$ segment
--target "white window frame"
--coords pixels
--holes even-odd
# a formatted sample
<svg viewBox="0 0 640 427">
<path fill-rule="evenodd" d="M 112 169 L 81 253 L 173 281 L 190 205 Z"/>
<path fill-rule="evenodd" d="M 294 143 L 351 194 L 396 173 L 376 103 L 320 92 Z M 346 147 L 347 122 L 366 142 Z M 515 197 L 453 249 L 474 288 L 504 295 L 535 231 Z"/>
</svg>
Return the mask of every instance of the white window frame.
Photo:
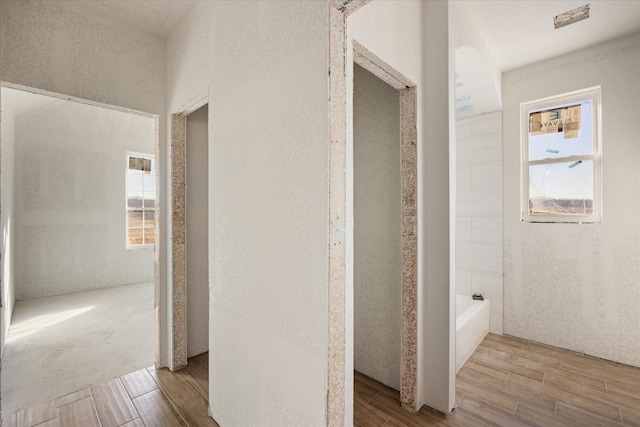
<svg viewBox="0 0 640 427">
<path fill-rule="evenodd" d="M 521 209 L 523 222 L 538 223 L 599 223 L 602 217 L 601 165 L 602 148 L 601 141 L 601 86 L 596 86 L 590 88 L 527 102 L 521 104 L 520 113 L 521 125 Z M 582 161 L 589 160 L 593 161 L 593 213 L 589 215 L 529 215 L 529 203 L 530 197 L 529 166 Z M 548 109 L 557 106 L 586 100 L 592 98 L 592 124 L 593 146 L 592 154 L 582 155 L 576 155 L 539 160 L 529 161 L 529 112 Z"/>
<path fill-rule="evenodd" d="M 137 208 L 129 208 L 128 204 L 129 174 L 129 161 L 130 157 L 138 157 L 152 160 L 152 169 L 155 169 L 157 174 L 155 155 L 137 152 L 131 152 L 127 151 L 125 158 L 126 161 L 125 166 L 125 234 L 126 250 L 135 250 L 146 249 L 155 247 L 155 243 L 150 244 L 131 245 L 129 242 L 129 210 L 140 210 Z M 145 209 L 144 206 L 144 197 L 142 210 L 154 210 L 154 233 L 157 226 L 157 222 L 155 219 L 155 215 L 157 215 L 157 203 L 151 208 Z M 156 179 L 156 189 L 157 187 L 157 177 Z M 156 199 L 157 197 L 157 189 L 156 191 Z M 143 240 L 144 238 L 144 230 L 143 232 Z M 155 242 L 155 236 L 153 241 Z M 143 193 L 144 195 L 144 188 Z"/>
</svg>

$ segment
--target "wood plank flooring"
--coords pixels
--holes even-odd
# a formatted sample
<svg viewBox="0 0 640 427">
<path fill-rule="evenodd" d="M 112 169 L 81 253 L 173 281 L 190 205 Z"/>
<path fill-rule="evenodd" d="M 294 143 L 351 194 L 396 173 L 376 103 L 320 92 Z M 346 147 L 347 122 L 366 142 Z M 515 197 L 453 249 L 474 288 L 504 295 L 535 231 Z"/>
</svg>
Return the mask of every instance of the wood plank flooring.
<svg viewBox="0 0 640 427">
<path fill-rule="evenodd" d="M 640 369 L 581 355 L 576 353 L 515 338 L 489 334 L 457 376 L 457 409 L 448 416 L 424 407 L 416 414 L 399 407 L 399 392 L 359 373 L 355 373 L 354 424 L 360 427 L 469 426 L 515 426 L 568 427 L 640 426 Z M 208 400 L 208 353 L 189 359 L 189 367 L 175 373 L 165 370 L 143 369 L 42 404 L 15 412 L 3 419 L 3 426 L 82 427 L 218 426 L 207 414 Z"/>
<path fill-rule="evenodd" d="M 219 426 L 207 415 L 208 405 L 208 352 L 189 359 L 187 368 L 174 373 L 164 369 L 158 370 L 152 367 L 134 372 L 30 408 L 22 409 L 3 417 L 2 426 L 9 427 L 124 427 L 175 427 L 179 426 L 214 427 Z"/>
<path fill-rule="evenodd" d="M 547 346 L 516 338 L 489 334 L 457 375 L 457 407 L 450 417 L 424 407 L 416 415 L 398 406 L 399 393 L 359 373 L 355 373 L 354 424 L 361 427 L 376 426 L 503 426 L 578 427 L 631 426 L 640 427 L 640 369 Z"/>
</svg>

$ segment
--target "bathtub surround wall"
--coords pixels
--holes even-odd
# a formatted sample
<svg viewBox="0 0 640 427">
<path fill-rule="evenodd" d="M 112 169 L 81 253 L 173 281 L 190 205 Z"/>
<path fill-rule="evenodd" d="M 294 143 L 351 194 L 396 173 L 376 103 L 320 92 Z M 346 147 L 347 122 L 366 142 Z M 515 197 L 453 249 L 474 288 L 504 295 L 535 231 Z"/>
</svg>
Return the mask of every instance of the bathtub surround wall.
<svg viewBox="0 0 640 427">
<path fill-rule="evenodd" d="M 502 194 L 503 189 L 502 174 L 502 112 L 498 111 L 456 121 L 457 172 L 456 235 L 456 293 L 467 295 L 480 293 L 491 301 L 490 331 L 502 335 L 503 328 L 502 311 L 503 289 Z"/>
<path fill-rule="evenodd" d="M 401 297 L 402 293 L 401 224 L 400 96 L 398 91 L 359 66 L 354 64 L 354 273 L 354 369 L 395 389 L 400 390 L 401 336 Z"/>
<path fill-rule="evenodd" d="M 640 33 L 506 73 L 503 77 L 504 115 L 504 179 L 505 333 L 623 363 L 640 366 L 640 253 L 640 90 Z M 598 85 L 602 87 L 602 222 L 594 224 L 538 224 L 521 222 L 520 201 L 520 103 Z"/>
<path fill-rule="evenodd" d="M 16 248 L 16 300 L 24 300 L 128 284 L 154 281 L 153 247 L 131 250 L 126 249 L 126 152 L 135 152 L 153 154 L 155 142 L 155 121 L 150 118 L 30 93 L 13 91 L 13 95 L 31 99 L 42 99 L 41 104 L 16 117 L 16 153 L 15 174 L 17 243 Z"/>
</svg>

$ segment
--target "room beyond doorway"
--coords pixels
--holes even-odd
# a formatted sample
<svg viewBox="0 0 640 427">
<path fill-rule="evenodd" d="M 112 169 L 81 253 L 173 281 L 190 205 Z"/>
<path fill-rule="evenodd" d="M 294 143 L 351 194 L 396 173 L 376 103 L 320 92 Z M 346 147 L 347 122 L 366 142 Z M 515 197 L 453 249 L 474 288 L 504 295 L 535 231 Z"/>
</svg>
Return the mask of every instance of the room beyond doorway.
<svg viewBox="0 0 640 427">
<path fill-rule="evenodd" d="M 160 176 L 156 172 L 158 140 L 158 116 L 14 84 L 2 82 L 2 245 L 2 311 L 1 322 L 3 359 L 2 364 L 3 412 L 24 403 L 17 398 L 22 395 L 31 401 L 43 397 L 29 390 L 37 389 L 45 393 L 73 391 L 79 384 L 56 380 L 63 371 L 85 387 L 97 381 L 156 363 L 156 359 L 158 310 L 154 310 L 154 295 L 158 293 L 157 260 L 158 239 L 157 186 Z M 49 369 L 45 375 L 30 375 L 40 368 Z M 131 291 L 124 297 L 116 296 L 124 289 Z M 112 295 L 118 303 L 109 303 Z M 108 354 L 108 363 L 101 359 Z"/>
</svg>

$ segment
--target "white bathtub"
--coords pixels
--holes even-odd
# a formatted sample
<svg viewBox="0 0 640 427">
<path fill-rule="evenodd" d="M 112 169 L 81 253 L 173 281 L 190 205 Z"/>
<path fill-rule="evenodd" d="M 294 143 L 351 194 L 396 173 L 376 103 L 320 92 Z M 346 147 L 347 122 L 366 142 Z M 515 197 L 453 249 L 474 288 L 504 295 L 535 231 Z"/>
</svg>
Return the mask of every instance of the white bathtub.
<svg viewBox="0 0 640 427">
<path fill-rule="evenodd" d="M 485 337 L 489 330 L 490 312 L 490 304 L 489 300 L 479 301 L 474 300 L 468 295 L 456 294 L 456 373 L 459 371 Z"/>
</svg>

